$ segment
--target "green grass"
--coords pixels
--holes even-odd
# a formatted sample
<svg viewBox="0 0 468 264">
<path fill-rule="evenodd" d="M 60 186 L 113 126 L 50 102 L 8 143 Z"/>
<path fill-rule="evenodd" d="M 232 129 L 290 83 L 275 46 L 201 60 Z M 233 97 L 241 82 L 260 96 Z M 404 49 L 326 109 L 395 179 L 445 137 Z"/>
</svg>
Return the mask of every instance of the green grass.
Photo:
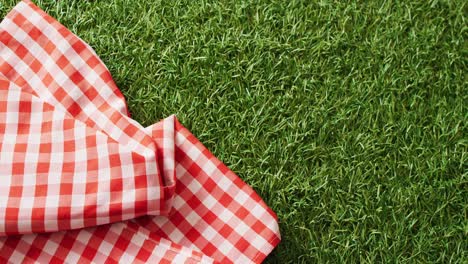
<svg viewBox="0 0 468 264">
<path fill-rule="evenodd" d="M 117 0 L 113 1 L 35 1 L 38 4 L 90 44 L 106 63 L 127 99 L 133 117 L 146 126 L 173 113 L 218 157 L 259 193 L 278 215 L 283 239 L 279 246 L 268 259 L 266 263 L 353 262 L 415 263 L 442 262 L 466 263 L 468 259 L 468 183 L 467 163 L 468 83 L 467 6 L 466 1 L 362 1 L 206 1 Z M 17 1 L 0 2 L 0 12 L 3 16 Z"/>
</svg>

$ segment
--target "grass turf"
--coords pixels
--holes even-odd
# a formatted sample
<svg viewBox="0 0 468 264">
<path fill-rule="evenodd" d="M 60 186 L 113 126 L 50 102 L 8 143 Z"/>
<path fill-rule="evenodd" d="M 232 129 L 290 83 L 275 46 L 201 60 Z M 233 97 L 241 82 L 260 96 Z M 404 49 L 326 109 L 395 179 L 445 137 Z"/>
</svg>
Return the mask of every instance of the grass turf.
<svg viewBox="0 0 468 264">
<path fill-rule="evenodd" d="M 267 259 L 266 263 L 329 262 L 464 262 L 468 259 L 467 184 L 467 44 L 466 1 L 419 1 L 404 3 L 397 1 L 180 1 L 126 0 L 104 1 L 38 1 L 34 1 L 90 44 L 106 63 L 127 99 L 133 117 L 146 126 L 173 113 L 212 151 L 260 194 L 278 215 L 283 239 L 276 251 Z M 17 1 L 8 0 L 0 2 L 0 12 L 3 16 Z"/>
</svg>

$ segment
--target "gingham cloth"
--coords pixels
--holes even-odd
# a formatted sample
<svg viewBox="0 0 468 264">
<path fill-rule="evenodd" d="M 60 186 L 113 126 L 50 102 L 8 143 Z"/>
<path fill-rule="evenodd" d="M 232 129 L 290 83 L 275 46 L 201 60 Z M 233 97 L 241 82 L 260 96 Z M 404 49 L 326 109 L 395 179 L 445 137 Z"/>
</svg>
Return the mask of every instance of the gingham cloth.
<svg viewBox="0 0 468 264">
<path fill-rule="evenodd" d="M 241 263 L 261 262 L 277 244 L 280 239 L 276 216 L 253 190 L 207 150 L 173 115 L 145 129 L 129 117 L 125 101 L 107 69 L 92 48 L 58 22 L 29 1 L 21 1 L 0 23 L 0 262 L 115 263 L 161 262 L 188 263 L 232 262 Z"/>
</svg>

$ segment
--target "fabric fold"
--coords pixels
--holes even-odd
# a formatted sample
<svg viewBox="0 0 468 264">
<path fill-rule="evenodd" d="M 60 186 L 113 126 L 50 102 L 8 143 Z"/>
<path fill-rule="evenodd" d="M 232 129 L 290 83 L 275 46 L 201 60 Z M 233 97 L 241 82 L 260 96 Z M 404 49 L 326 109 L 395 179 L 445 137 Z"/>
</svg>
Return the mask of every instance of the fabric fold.
<svg viewBox="0 0 468 264">
<path fill-rule="evenodd" d="M 276 215 L 253 190 L 219 160 L 186 128 L 173 115 L 145 128 L 129 117 L 124 97 L 115 84 L 108 70 L 90 46 L 28 0 L 19 3 L 0 24 L 0 178 L 0 262 L 74 262 L 85 263 L 102 262 L 115 263 L 162 262 L 185 263 L 260 263 L 281 240 Z"/>
<path fill-rule="evenodd" d="M 0 128 L 0 173 L 3 177 L 0 183 L 0 235 L 9 235 L 58 231 L 85 227 L 131 219 L 144 215 L 159 215 L 164 199 L 161 180 L 156 170 L 148 171 L 148 164 L 156 164 L 155 157 L 149 159 L 124 147 L 100 131 L 91 128 L 33 95 L 23 91 L 0 75 L 0 118 L 6 121 Z"/>
</svg>

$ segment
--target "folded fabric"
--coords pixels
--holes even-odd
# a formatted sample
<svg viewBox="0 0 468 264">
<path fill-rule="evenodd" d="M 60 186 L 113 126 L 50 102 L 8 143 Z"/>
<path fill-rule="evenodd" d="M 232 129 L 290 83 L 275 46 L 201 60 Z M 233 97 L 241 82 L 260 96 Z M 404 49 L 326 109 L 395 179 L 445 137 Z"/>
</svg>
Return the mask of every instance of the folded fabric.
<svg viewBox="0 0 468 264">
<path fill-rule="evenodd" d="M 90 46 L 36 6 L 30 1 L 26 0 L 21 2 L 5 17 L 0 26 L 0 262 L 136 263 L 140 262 L 209 263 L 257 263 L 262 261 L 281 240 L 276 216 L 253 190 L 214 156 L 173 115 L 145 129 L 129 116 L 124 98 L 113 81 L 109 71 Z"/>
</svg>

